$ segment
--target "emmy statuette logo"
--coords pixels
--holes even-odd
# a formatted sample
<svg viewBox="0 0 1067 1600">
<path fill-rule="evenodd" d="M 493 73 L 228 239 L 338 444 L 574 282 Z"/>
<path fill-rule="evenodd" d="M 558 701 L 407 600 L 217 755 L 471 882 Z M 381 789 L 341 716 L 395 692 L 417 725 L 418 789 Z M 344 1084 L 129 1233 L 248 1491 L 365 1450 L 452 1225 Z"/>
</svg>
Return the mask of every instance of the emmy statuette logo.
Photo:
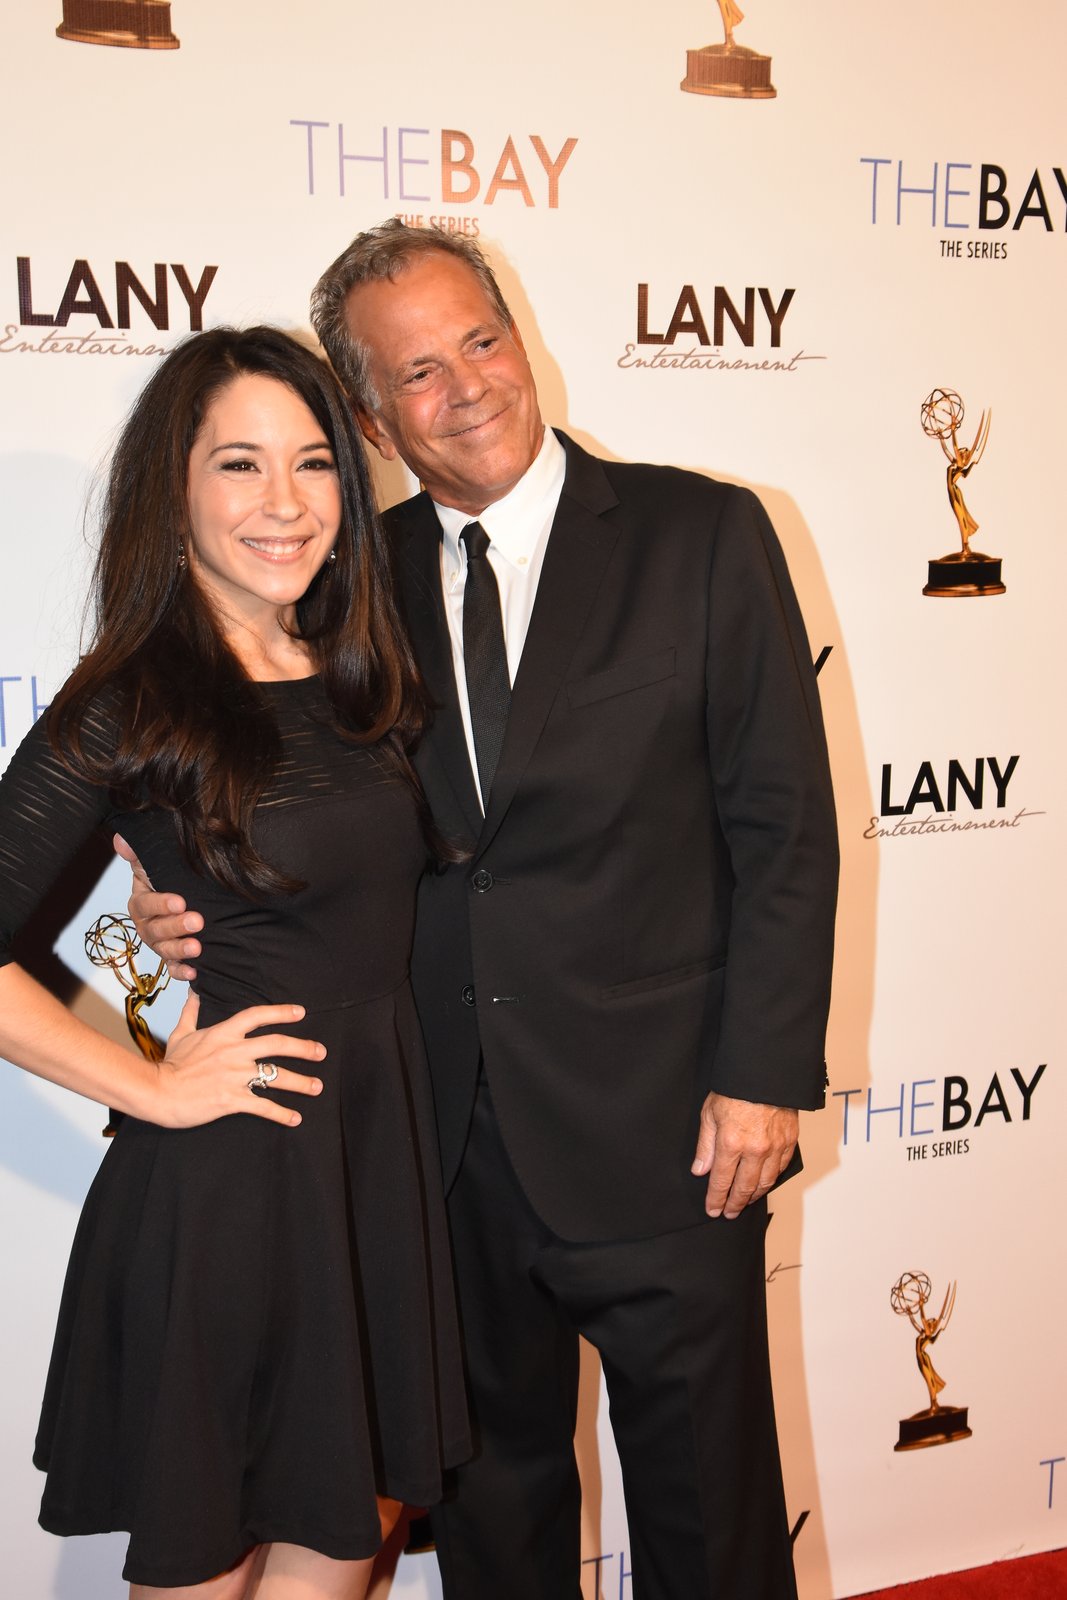
<svg viewBox="0 0 1067 1600">
<path fill-rule="evenodd" d="M 157 1062 L 163 1059 L 166 1049 L 153 1035 L 142 1013 L 168 985 L 170 975 L 162 959 L 153 974 L 138 973 L 135 958 L 142 946 L 131 918 L 105 913 L 85 933 L 85 951 L 93 966 L 111 969 L 125 990 L 125 1015 L 129 1033 L 147 1061 Z M 122 1114 L 111 1111 L 103 1134 L 110 1136 L 115 1133 Z"/>
<path fill-rule="evenodd" d="M 178 49 L 181 43 L 172 31 L 169 0 L 63 0 L 63 20 L 56 30 L 57 36 L 67 40 L 114 47 L 152 49 Z"/>
<path fill-rule="evenodd" d="M 915 1346 L 916 1361 L 927 1388 L 929 1407 L 900 1421 L 898 1441 L 893 1449 L 900 1452 L 953 1442 L 971 1437 L 972 1431 L 968 1425 L 968 1407 L 942 1406 L 937 1399 L 946 1384 L 934 1368 L 929 1349 L 949 1323 L 955 1303 L 956 1284 L 950 1283 L 941 1310 L 935 1318 L 925 1314 L 932 1294 L 929 1277 L 923 1272 L 905 1272 L 891 1290 L 890 1301 L 894 1313 L 909 1319 L 916 1333 Z"/>
<path fill-rule="evenodd" d="M 924 595 L 936 597 L 981 597 L 1002 594 L 1006 590 L 1001 578 L 1001 560 L 973 550 L 970 542 L 979 527 L 964 501 L 961 484 L 981 458 L 988 439 L 991 414 L 983 411 L 971 446 L 960 445 L 957 432 L 964 419 L 963 400 L 954 391 L 937 388 L 921 404 L 921 424 L 925 435 L 939 442 L 947 460 L 947 489 L 949 501 L 958 524 L 962 549 L 928 563 L 928 580 L 922 591 Z"/>
<path fill-rule="evenodd" d="M 775 98 L 777 92 L 770 80 L 771 58 L 734 42 L 734 28 L 743 21 L 744 15 L 734 0 L 717 0 L 724 31 L 724 42 L 687 51 L 687 74 L 680 86 L 686 92 L 734 98 L 757 99 Z"/>
</svg>

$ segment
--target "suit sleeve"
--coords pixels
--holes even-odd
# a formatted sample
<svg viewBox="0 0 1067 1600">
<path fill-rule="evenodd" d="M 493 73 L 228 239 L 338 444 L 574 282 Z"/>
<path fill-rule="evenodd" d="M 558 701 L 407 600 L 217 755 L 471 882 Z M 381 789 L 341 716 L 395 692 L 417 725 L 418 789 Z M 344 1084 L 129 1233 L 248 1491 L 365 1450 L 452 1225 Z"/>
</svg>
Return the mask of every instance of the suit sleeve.
<svg viewBox="0 0 1067 1600">
<path fill-rule="evenodd" d="M 43 716 L 21 742 L 0 782 L 0 966 L 12 962 L 11 943 L 15 935 L 57 881 L 95 827 L 113 811 L 107 789 L 74 775 L 58 758 L 49 743 Z M 90 713 L 83 726 L 85 748 L 96 751 L 112 747 L 114 731 L 104 714 Z"/>
<path fill-rule="evenodd" d="M 829 1003 L 838 866 L 837 831 L 821 708 L 808 640 L 783 555 L 769 519 L 754 494 L 736 488 L 730 492 L 714 536 L 709 583 L 707 678 L 708 749 L 718 818 L 729 853 L 733 886 L 722 1022 L 712 1073 L 712 1088 L 719 1093 L 763 1103 L 812 1109 L 823 1105 L 825 1088 L 824 1037 Z"/>
</svg>

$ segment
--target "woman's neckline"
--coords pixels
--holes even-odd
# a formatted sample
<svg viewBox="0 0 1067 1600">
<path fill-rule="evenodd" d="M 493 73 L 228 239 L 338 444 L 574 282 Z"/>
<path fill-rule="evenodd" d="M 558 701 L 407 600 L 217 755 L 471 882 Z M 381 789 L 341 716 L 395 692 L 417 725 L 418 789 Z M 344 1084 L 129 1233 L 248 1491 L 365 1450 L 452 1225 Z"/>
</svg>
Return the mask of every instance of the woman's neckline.
<svg viewBox="0 0 1067 1600">
<path fill-rule="evenodd" d="M 298 678 L 273 679 L 261 680 L 249 680 L 261 688 L 286 688 L 318 682 L 321 675 L 317 671 Z"/>
</svg>

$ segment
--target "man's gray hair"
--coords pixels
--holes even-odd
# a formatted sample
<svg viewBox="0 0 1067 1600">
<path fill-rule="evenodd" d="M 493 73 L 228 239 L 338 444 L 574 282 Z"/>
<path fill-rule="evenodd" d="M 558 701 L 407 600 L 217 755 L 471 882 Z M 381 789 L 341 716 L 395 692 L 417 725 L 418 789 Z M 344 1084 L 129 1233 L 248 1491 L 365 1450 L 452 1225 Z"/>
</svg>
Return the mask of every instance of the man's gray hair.
<svg viewBox="0 0 1067 1600">
<path fill-rule="evenodd" d="M 311 295 L 311 323 L 338 377 L 357 406 L 372 412 L 380 406 L 380 399 L 370 379 L 368 352 L 364 344 L 351 336 L 345 314 L 347 297 L 354 287 L 372 281 L 394 280 L 415 259 L 433 253 L 450 255 L 464 262 L 478 278 L 504 329 L 510 328 L 513 319 L 494 275 L 481 249 L 472 238 L 437 227 L 409 227 L 394 217 L 358 235 L 320 278 Z"/>
</svg>

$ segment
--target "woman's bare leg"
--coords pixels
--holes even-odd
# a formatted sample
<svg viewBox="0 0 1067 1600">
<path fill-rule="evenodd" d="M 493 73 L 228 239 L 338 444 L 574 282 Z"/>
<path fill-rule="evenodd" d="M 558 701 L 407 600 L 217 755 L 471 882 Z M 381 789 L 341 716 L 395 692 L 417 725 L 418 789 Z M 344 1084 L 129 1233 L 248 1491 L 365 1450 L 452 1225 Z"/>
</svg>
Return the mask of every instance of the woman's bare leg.
<svg viewBox="0 0 1067 1600">
<path fill-rule="evenodd" d="M 369 1587 L 376 1557 L 360 1561 L 338 1561 L 301 1546 L 276 1543 L 264 1549 L 253 1573 L 244 1600 L 363 1600 Z M 403 1509 L 400 1502 L 379 1497 L 378 1507 L 383 1543 L 395 1527 Z"/>
<path fill-rule="evenodd" d="M 382 1534 L 383 1545 L 397 1526 L 404 1508 L 403 1503 L 398 1501 L 379 1496 L 377 1501 Z"/>
<path fill-rule="evenodd" d="M 248 1552 L 235 1567 L 201 1584 L 177 1587 L 159 1587 L 130 1584 L 130 1600 L 246 1600 L 250 1578 L 254 1570 L 259 1552 L 255 1547 Z"/>
<path fill-rule="evenodd" d="M 301 1546 L 274 1542 L 269 1548 L 261 1574 L 254 1578 L 244 1600 L 364 1600 L 371 1578 L 375 1558 L 358 1561 L 335 1560 Z"/>
<path fill-rule="evenodd" d="M 277 1543 L 257 1547 L 249 1551 L 235 1567 L 200 1585 L 164 1588 L 131 1584 L 129 1600 L 364 1600 L 372 1574 L 375 1557 L 360 1561 L 338 1561 L 301 1546 Z M 379 1497 L 378 1507 L 383 1543 L 396 1526 L 403 1508 L 400 1502 Z"/>
</svg>

